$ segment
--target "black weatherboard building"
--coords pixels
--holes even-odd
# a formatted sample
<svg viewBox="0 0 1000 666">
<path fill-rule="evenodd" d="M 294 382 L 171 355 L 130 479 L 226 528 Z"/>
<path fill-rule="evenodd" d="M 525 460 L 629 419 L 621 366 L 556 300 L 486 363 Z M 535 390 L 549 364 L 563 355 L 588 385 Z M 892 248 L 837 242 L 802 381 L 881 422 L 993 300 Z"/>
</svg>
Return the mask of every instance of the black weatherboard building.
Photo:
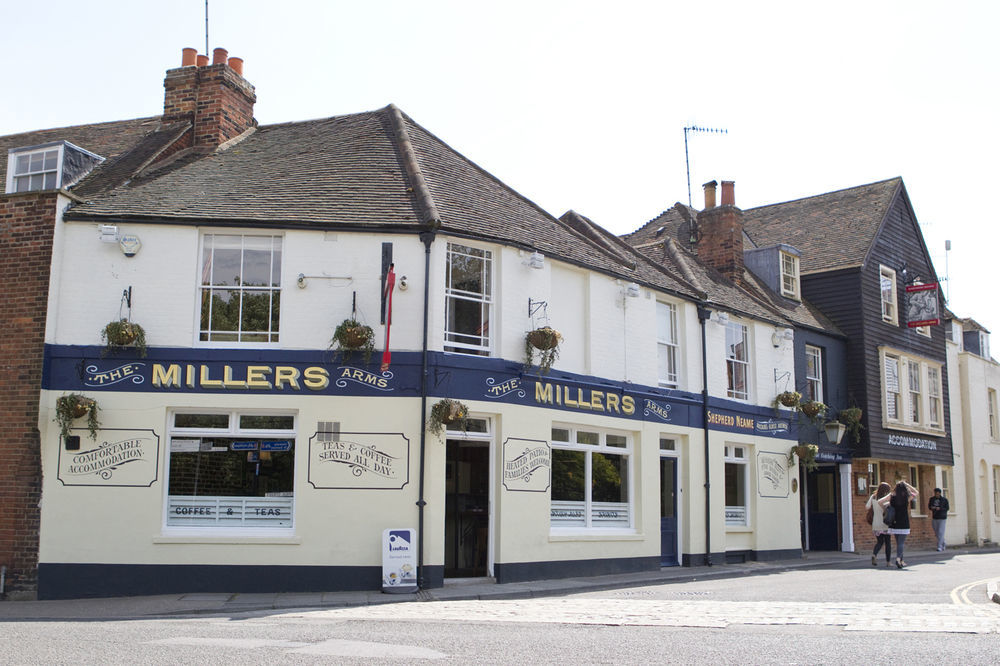
<svg viewBox="0 0 1000 666">
<path fill-rule="evenodd" d="M 936 274 L 901 178 L 893 179 L 745 211 L 745 233 L 758 245 L 787 243 L 800 250 L 802 296 L 821 310 L 846 336 L 847 406 L 862 409 L 860 437 L 846 436 L 846 443 L 853 447 L 854 466 L 850 492 L 854 498 L 854 516 L 863 516 L 865 499 L 878 482 L 905 479 L 919 489 L 923 498 L 950 475 L 953 459 L 950 429 L 944 329 L 933 322 L 933 306 L 940 306 Z M 930 519 L 922 517 L 919 501 L 912 522 L 914 545 L 930 545 L 932 537 Z M 863 520 L 855 520 L 855 540 L 861 548 L 873 538 Z M 919 292 L 932 292 L 918 307 Z"/>
</svg>

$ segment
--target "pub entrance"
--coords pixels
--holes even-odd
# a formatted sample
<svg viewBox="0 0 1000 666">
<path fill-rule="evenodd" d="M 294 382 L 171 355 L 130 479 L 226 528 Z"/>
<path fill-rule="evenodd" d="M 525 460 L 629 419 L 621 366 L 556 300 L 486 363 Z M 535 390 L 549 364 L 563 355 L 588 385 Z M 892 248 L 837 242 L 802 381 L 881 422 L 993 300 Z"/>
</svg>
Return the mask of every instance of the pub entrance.
<svg viewBox="0 0 1000 666">
<path fill-rule="evenodd" d="M 448 437 L 446 447 L 445 544 L 444 576 L 448 578 L 465 577 L 481 577 L 490 575 L 491 561 L 489 554 L 490 516 L 490 442 L 476 439 L 461 439 Z"/>
</svg>

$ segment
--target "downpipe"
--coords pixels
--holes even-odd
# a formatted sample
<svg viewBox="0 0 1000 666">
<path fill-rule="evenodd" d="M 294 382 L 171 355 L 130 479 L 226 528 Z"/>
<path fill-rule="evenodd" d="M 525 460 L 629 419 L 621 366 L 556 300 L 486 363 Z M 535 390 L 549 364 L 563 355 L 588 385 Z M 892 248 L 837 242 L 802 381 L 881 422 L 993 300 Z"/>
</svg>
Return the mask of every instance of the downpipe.
<svg viewBox="0 0 1000 666">
<path fill-rule="evenodd" d="M 426 421 L 427 415 L 426 405 L 427 401 L 429 373 L 428 364 L 429 294 L 431 247 L 435 237 L 435 231 L 426 231 L 420 233 L 419 237 L 425 248 L 425 260 L 423 310 L 423 326 L 420 419 L 421 424 L 420 435 L 419 464 L 419 486 L 417 506 L 418 510 L 418 589 L 426 589 L 426 580 L 424 564 L 424 544 L 425 540 L 424 515 L 424 509 L 426 505 L 425 494 L 425 464 L 427 425 Z"/>
<path fill-rule="evenodd" d="M 711 543 L 711 516 L 710 473 L 711 469 L 710 460 L 708 405 L 707 337 L 706 323 L 712 313 L 704 302 L 697 306 L 698 317 L 701 325 L 702 343 L 702 371 L 703 375 L 702 406 L 705 467 L 705 528 L 706 550 L 706 566 L 712 566 Z"/>
</svg>

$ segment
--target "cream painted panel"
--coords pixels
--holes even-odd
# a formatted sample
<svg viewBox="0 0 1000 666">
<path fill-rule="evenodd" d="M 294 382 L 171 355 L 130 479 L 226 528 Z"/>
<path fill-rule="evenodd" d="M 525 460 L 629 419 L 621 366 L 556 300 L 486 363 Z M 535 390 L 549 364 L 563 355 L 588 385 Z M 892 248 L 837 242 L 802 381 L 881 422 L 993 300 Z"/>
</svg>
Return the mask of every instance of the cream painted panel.
<svg viewBox="0 0 1000 666">
<path fill-rule="evenodd" d="M 552 262 L 551 276 L 552 287 L 548 310 L 552 326 L 561 332 L 564 338 L 555 367 L 562 370 L 584 374 L 589 372 L 587 360 L 589 347 L 594 339 L 586 324 L 588 316 L 588 275 L 583 271 L 558 262 Z"/>
</svg>

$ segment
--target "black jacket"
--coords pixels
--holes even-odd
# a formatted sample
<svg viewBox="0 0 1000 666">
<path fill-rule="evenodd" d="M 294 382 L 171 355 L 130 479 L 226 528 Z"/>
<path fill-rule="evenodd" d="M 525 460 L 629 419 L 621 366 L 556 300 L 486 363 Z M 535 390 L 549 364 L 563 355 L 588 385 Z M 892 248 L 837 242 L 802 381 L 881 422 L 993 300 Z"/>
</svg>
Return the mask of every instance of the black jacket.
<svg viewBox="0 0 1000 666">
<path fill-rule="evenodd" d="M 936 497 L 931 497 L 928 503 L 928 509 L 931 511 L 933 519 L 947 519 L 947 515 L 950 508 L 947 498 L 934 496 Z"/>
</svg>

